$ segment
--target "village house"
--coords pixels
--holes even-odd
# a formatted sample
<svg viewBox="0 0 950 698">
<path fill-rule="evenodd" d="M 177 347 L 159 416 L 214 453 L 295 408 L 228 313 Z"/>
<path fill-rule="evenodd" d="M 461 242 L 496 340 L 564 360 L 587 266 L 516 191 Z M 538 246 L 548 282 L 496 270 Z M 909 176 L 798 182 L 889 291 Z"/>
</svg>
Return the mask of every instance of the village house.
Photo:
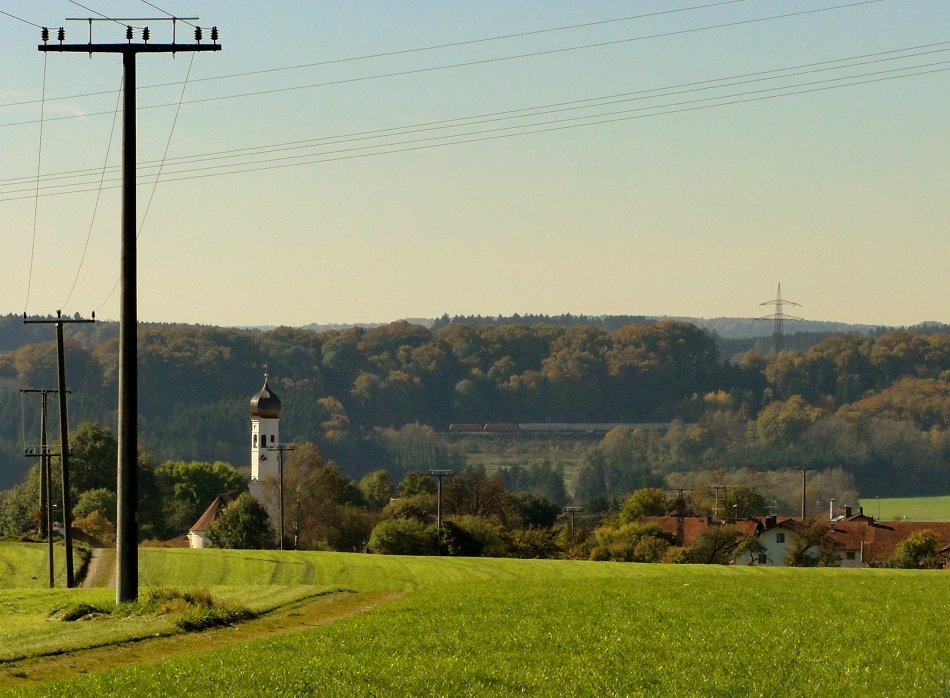
<svg viewBox="0 0 950 698">
<path fill-rule="evenodd" d="M 757 536 L 765 551 L 740 556 L 736 563 L 775 566 L 786 566 L 789 546 L 812 542 L 801 553 L 816 564 L 823 552 L 842 567 L 866 567 L 883 564 L 893 555 L 898 544 L 915 531 L 929 530 L 935 534 L 945 567 L 950 567 L 950 523 L 897 521 L 879 522 L 859 508 L 858 513 L 852 513 L 852 507 L 846 507 L 844 515 L 824 521 L 817 519 L 807 523 L 799 517 L 780 519 L 767 516 Z M 823 530 L 816 541 L 814 526 L 820 526 Z"/>
<path fill-rule="evenodd" d="M 200 548 L 209 547 L 209 540 L 207 536 L 207 530 L 210 525 L 220 514 L 225 507 L 237 499 L 239 493 L 235 491 L 219 495 L 215 498 L 189 530 L 186 537 L 190 548 Z"/>
<path fill-rule="evenodd" d="M 656 524 L 675 537 L 678 545 L 690 547 L 700 534 L 715 527 L 726 526 L 738 529 L 745 539 L 754 535 L 761 545 L 740 553 L 734 564 L 772 566 L 788 566 L 789 551 L 797 553 L 801 564 L 817 565 L 822 558 L 837 566 L 859 568 L 882 564 L 893 555 L 898 544 L 915 531 L 930 530 L 936 537 L 939 551 L 944 567 L 950 569 L 950 523 L 897 521 L 879 522 L 860 509 L 854 514 L 851 507 L 846 507 L 843 515 L 827 519 L 803 519 L 799 517 L 769 517 L 722 521 L 713 517 L 697 516 L 643 516 L 639 522 Z"/>
</svg>

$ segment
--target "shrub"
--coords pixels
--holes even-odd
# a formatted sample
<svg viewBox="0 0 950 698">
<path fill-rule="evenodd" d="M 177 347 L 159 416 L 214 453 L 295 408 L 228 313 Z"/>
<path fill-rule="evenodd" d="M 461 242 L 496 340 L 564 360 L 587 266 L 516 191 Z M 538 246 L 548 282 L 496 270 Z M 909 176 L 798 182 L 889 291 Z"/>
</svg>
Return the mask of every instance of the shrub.
<svg viewBox="0 0 950 698">
<path fill-rule="evenodd" d="M 896 546 L 894 553 L 886 562 L 884 566 L 909 569 L 937 569 L 943 566 L 939 557 L 936 535 L 931 530 L 921 530 L 913 532 Z"/>
<path fill-rule="evenodd" d="M 380 521 L 373 529 L 370 535 L 368 546 L 370 552 L 380 554 L 405 555 L 429 555 L 435 553 L 436 537 L 436 531 L 434 526 L 429 526 L 413 518 L 399 518 Z"/>
</svg>

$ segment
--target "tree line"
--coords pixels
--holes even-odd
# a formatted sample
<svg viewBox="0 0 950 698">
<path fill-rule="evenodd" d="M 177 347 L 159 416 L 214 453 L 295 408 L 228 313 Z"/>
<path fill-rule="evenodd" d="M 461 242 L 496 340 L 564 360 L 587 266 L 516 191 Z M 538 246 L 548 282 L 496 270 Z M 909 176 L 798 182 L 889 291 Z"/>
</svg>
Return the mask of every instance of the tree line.
<svg viewBox="0 0 950 698">
<path fill-rule="evenodd" d="M 319 333 L 282 327 L 268 332 L 171 325 L 143 327 L 139 332 L 140 439 L 155 461 L 220 461 L 244 467 L 248 457 L 248 399 L 261 385 L 265 367 L 283 403 L 282 439 L 313 443 L 354 479 L 381 468 L 399 478 L 412 468 L 457 466 L 468 461 L 444 435 L 451 422 L 669 422 L 668 431 L 612 434 L 592 447 L 577 472 L 562 473 L 562 484 L 578 500 L 617 499 L 637 486 L 668 484 L 675 474 L 699 471 L 770 471 L 782 468 L 842 469 L 865 494 L 932 494 L 950 491 L 950 436 L 950 334 L 905 331 L 829 337 L 805 351 L 786 351 L 774 356 L 749 351 L 732 361 L 721 358 L 714 337 L 689 323 L 668 320 L 628 324 L 614 330 L 583 324 L 470 324 L 454 321 L 433 330 L 403 322 L 370 329 L 352 328 Z M 18 388 L 55 386 L 55 345 L 37 341 L 0 355 L 0 463 L 4 488 L 19 482 L 28 464 L 21 456 L 23 441 L 34 442 L 39 422 L 37 407 L 21 400 Z M 66 343 L 71 420 L 114 427 L 118 341 L 110 336 L 89 347 L 74 338 Z"/>
</svg>

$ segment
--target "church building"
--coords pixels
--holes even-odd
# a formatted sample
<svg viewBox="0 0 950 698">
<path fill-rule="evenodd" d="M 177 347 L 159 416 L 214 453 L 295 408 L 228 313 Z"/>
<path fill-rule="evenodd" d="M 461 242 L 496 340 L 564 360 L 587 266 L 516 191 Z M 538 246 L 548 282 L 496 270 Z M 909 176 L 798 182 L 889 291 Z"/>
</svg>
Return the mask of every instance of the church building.
<svg viewBox="0 0 950 698">
<path fill-rule="evenodd" d="M 269 476 L 278 477 L 279 461 L 279 421 L 281 413 L 281 403 L 279 397 L 269 386 L 267 374 L 265 372 L 263 388 L 250 399 L 251 435 L 251 472 L 249 491 L 258 501 L 262 501 L 262 482 Z M 228 493 L 215 499 L 189 531 L 187 535 L 190 547 L 197 548 L 206 547 L 208 543 L 205 533 L 207 528 L 225 506 L 236 498 L 236 493 Z"/>
<path fill-rule="evenodd" d="M 250 399 L 251 429 L 251 469 L 250 488 L 251 494 L 260 499 L 259 484 L 269 475 L 278 476 L 278 454 L 276 450 L 280 442 L 279 435 L 279 420 L 281 412 L 281 401 L 269 386 L 267 373 L 262 389 Z"/>
</svg>

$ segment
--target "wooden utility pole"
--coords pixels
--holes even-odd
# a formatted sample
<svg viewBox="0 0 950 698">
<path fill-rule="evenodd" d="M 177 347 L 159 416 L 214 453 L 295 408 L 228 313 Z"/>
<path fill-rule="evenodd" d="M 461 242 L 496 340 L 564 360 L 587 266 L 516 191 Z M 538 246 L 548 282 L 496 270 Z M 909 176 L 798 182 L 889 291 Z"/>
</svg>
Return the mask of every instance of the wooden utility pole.
<svg viewBox="0 0 950 698">
<path fill-rule="evenodd" d="M 120 603 L 134 601 L 138 595 L 137 524 L 137 390 L 136 227 L 136 81 L 135 60 L 138 53 L 170 53 L 194 51 L 217 51 L 222 48 L 217 42 L 218 32 L 216 27 L 211 30 L 211 44 L 201 44 L 202 29 L 195 27 L 195 44 L 174 43 L 176 22 L 194 20 L 198 18 L 98 18 L 68 18 L 89 24 L 89 42 L 85 44 L 66 44 L 64 29 L 58 29 L 57 44 L 48 44 L 49 32 L 45 27 L 41 33 L 44 43 L 37 47 L 41 51 L 84 53 L 117 53 L 122 55 L 124 68 L 121 241 L 119 348 L 118 431 L 116 601 Z M 152 21 L 172 21 L 173 43 L 149 44 L 150 33 L 147 25 L 140 33 L 143 43 L 132 43 L 135 32 L 130 22 L 138 23 Z M 102 20 L 126 26 L 126 43 L 93 44 L 92 39 L 92 25 Z"/>
<path fill-rule="evenodd" d="M 575 530 L 575 517 L 577 513 L 583 511 L 583 508 L 578 506 L 566 506 L 562 508 L 562 512 L 570 514 L 570 532 L 573 537 Z"/>
<path fill-rule="evenodd" d="M 802 484 L 801 507 L 801 516 L 803 520 L 806 516 L 806 476 L 807 472 L 814 469 L 806 468 L 798 468 L 802 473 Z"/>
<path fill-rule="evenodd" d="M 436 547 L 438 556 L 442 554 L 442 519 L 441 512 L 442 490 L 442 479 L 453 475 L 455 471 L 449 470 L 429 470 L 428 475 L 438 478 L 437 493 L 437 543 Z"/>
<path fill-rule="evenodd" d="M 65 374 L 63 323 L 95 323 L 95 312 L 92 313 L 92 319 L 72 318 L 74 319 L 63 318 L 61 310 L 57 310 L 57 319 L 28 319 L 24 312 L 24 324 L 47 324 L 52 323 L 56 324 L 59 409 L 61 442 L 62 500 L 64 510 L 63 517 L 66 572 L 66 587 L 73 588 L 75 581 L 74 576 L 72 536 L 72 512 L 69 475 L 69 460 L 68 427 Z"/>
<path fill-rule="evenodd" d="M 296 444 L 292 443 L 282 443 L 268 448 L 269 451 L 276 451 L 278 454 L 278 488 L 279 510 L 279 549 L 284 550 L 284 506 L 283 483 L 283 452 L 288 451 L 295 450 Z M 295 549 L 296 547 L 296 534 L 295 536 Z"/>
<path fill-rule="evenodd" d="M 47 395 L 58 391 L 49 389 L 21 389 L 20 393 L 39 393 L 41 397 L 40 443 L 38 447 L 34 446 L 26 446 L 24 454 L 28 457 L 41 457 L 40 486 L 40 516 L 38 524 L 38 532 L 40 537 L 47 537 L 48 548 L 49 587 L 54 588 L 54 565 L 52 499 L 51 454 L 48 442 L 47 423 L 48 402 Z"/>
</svg>

